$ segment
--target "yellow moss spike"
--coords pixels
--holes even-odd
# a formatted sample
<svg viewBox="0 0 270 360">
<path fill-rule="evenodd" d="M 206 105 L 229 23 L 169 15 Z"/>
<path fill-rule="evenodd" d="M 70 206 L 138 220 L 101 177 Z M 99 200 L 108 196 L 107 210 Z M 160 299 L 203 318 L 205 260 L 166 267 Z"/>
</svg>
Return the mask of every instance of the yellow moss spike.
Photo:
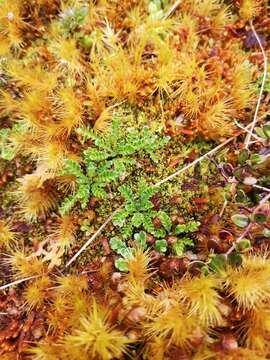
<svg viewBox="0 0 270 360">
<path fill-rule="evenodd" d="M 44 138 L 44 142 L 42 141 L 41 145 L 35 148 L 32 156 L 37 162 L 37 168 L 36 172 L 42 179 L 46 179 L 46 176 L 53 178 L 56 174 L 62 167 L 64 163 L 64 160 L 67 156 L 67 150 L 64 142 L 58 140 L 48 139 L 47 142 Z"/>
<path fill-rule="evenodd" d="M 42 276 L 34 281 L 30 284 L 29 284 L 25 290 L 23 295 L 25 303 L 26 306 L 29 311 L 33 309 L 34 308 L 38 308 L 42 306 L 47 298 L 48 298 L 48 290 L 51 285 L 50 277 L 46 276 Z"/>
<path fill-rule="evenodd" d="M 127 352 L 127 347 L 130 342 L 124 335 L 123 333 L 116 329 L 112 328 L 108 320 L 108 312 L 100 307 L 93 299 L 92 309 L 88 317 L 81 317 L 79 329 L 74 330 L 73 335 L 67 335 L 64 339 L 64 347 L 69 350 L 69 351 L 72 356 L 73 350 L 81 352 L 83 356 L 88 356 L 89 359 L 98 359 L 109 360 L 120 357 Z"/>
<path fill-rule="evenodd" d="M 207 112 L 201 113 L 198 121 L 198 125 L 201 130 L 205 136 L 213 140 L 221 139 L 231 136 L 235 128 L 232 118 L 234 113 L 234 109 L 233 104 L 231 99 L 225 99 L 220 100 L 213 104 L 209 103 Z"/>
<path fill-rule="evenodd" d="M 18 107 L 18 104 L 16 100 L 11 96 L 9 92 L 4 90 L 0 90 L 0 109 L 1 115 L 6 116 L 10 115 L 16 112 Z"/>
<path fill-rule="evenodd" d="M 75 93 L 72 87 L 66 87 L 61 89 L 58 93 L 59 109 L 59 115 L 60 119 L 59 124 L 60 131 L 61 131 L 65 134 L 69 135 L 74 128 L 78 127 L 83 125 L 83 115 L 82 117 L 83 109 L 82 102 Z"/>
<path fill-rule="evenodd" d="M 220 288 L 220 282 L 217 278 L 210 276 L 203 276 L 191 278 L 190 277 L 186 277 L 183 282 L 181 282 L 179 290 L 180 296 L 187 304 L 189 309 L 189 314 L 195 316 L 199 319 L 199 323 L 206 327 L 211 326 L 216 326 L 221 323 L 222 318 L 219 310 L 220 302 L 220 296 L 217 291 L 218 288 Z"/>
<path fill-rule="evenodd" d="M 50 93 L 57 85 L 57 79 L 59 75 L 51 70 L 49 71 L 45 70 L 41 65 L 26 65 L 15 60 L 11 60 L 7 65 L 7 71 L 10 76 L 16 81 L 19 86 L 27 88 L 28 90 L 37 91 L 38 93 L 42 92 L 46 94 Z"/>
<path fill-rule="evenodd" d="M 113 106 L 111 107 L 105 108 L 101 113 L 95 122 L 93 127 L 94 131 L 98 132 L 104 132 L 110 125 L 112 117 L 111 111 L 112 111 Z"/>
<path fill-rule="evenodd" d="M 56 206 L 57 198 L 55 193 L 50 186 L 49 182 L 42 181 L 40 177 L 34 173 L 30 175 L 25 175 L 23 178 L 19 179 L 20 184 L 18 189 L 15 194 L 21 206 L 21 212 L 25 217 L 29 221 L 35 221 L 38 216 L 45 216 L 48 211 Z"/>
<path fill-rule="evenodd" d="M 0 34 L 0 56 L 3 57 L 8 56 L 10 52 L 10 43 L 7 38 L 3 35 Z"/>
<path fill-rule="evenodd" d="M 268 354 L 270 350 L 269 338 L 270 334 L 270 316 L 269 303 L 265 303 L 260 307 L 251 311 L 247 312 L 247 313 L 242 323 L 241 331 L 239 337 L 245 339 L 245 343 L 248 348 L 254 350 L 260 351 L 261 353 Z"/>
<path fill-rule="evenodd" d="M 45 273 L 46 271 L 46 267 L 44 263 L 43 263 L 41 259 L 35 256 L 27 256 L 25 252 L 18 250 L 13 250 L 11 253 L 10 257 L 8 260 L 8 262 L 12 268 L 17 277 L 22 278 L 28 277 L 30 276 L 41 275 Z"/>
<path fill-rule="evenodd" d="M 5 35 L 7 40 L 8 40 L 9 44 L 13 49 L 18 50 L 23 46 L 22 31 L 21 31 L 26 25 L 21 15 L 22 6 L 22 2 L 19 0 L 15 0 L 11 2 L 8 0 L 3 0 L 0 5 L 0 29 L 4 29 L 1 34 Z"/>
<path fill-rule="evenodd" d="M 49 241 L 52 241 L 57 246 L 61 249 L 65 251 L 68 250 L 75 240 L 75 234 L 76 226 L 74 222 L 72 215 L 66 215 L 61 218 L 60 219 L 59 223 L 55 226 L 53 231 L 52 232 L 49 236 Z"/>
<path fill-rule="evenodd" d="M 22 123 L 32 131 L 42 131 L 46 134 L 45 130 L 50 128 L 55 129 L 53 117 L 55 110 L 51 101 L 47 94 L 42 91 L 36 90 L 33 91 L 28 91 L 20 102 L 17 103 L 18 108 L 18 112 L 20 116 Z"/>
<path fill-rule="evenodd" d="M 57 69 L 60 72 L 69 74 L 69 76 L 73 76 L 77 74 L 82 75 L 83 70 L 82 59 L 80 51 L 77 47 L 75 39 L 69 39 L 59 38 L 55 40 L 52 40 L 51 45 L 51 51 L 55 56 L 58 62 Z"/>
<path fill-rule="evenodd" d="M 46 343 L 42 342 L 43 343 L 39 343 L 37 347 L 32 348 L 27 351 L 31 354 L 32 354 L 34 360 L 64 360 L 61 355 L 62 354 L 61 347 L 57 344 Z"/>
<path fill-rule="evenodd" d="M 154 314 L 161 308 L 159 300 L 153 296 L 145 292 L 145 285 L 140 282 L 128 281 L 126 281 L 123 285 L 123 289 L 122 289 L 125 295 L 123 299 L 123 304 L 128 307 L 131 308 L 134 306 L 139 306 L 145 309 L 148 315 L 153 314 Z"/>
<path fill-rule="evenodd" d="M 147 360 L 164 360 L 165 358 L 165 353 L 168 346 L 168 342 L 163 340 L 164 339 L 156 338 L 155 338 L 150 341 L 147 342 L 145 347 L 144 354 Z"/>
<path fill-rule="evenodd" d="M 128 272 L 126 276 L 126 280 L 129 282 L 140 283 L 144 283 L 151 275 L 151 270 L 149 266 L 151 261 L 151 259 L 148 252 L 140 248 L 137 248 L 133 254 L 127 259 L 127 264 L 129 272 Z"/>
<path fill-rule="evenodd" d="M 260 1 L 256 0 L 242 0 L 240 4 L 239 14 L 241 18 L 242 18 L 246 21 L 250 21 L 251 20 L 258 15 L 258 13 L 260 9 Z"/>
<path fill-rule="evenodd" d="M 163 340 L 168 340 L 169 345 L 173 344 L 182 348 L 189 348 L 191 344 L 193 338 L 198 330 L 198 323 L 196 317 L 188 315 L 184 312 L 184 308 L 181 308 L 178 304 L 172 306 L 166 311 L 165 311 L 160 314 L 155 314 L 150 318 L 150 322 L 145 324 L 144 327 L 145 335 L 150 337 L 155 337 L 159 338 Z"/>
<path fill-rule="evenodd" d="M 230 296 L 232 296 L 236 301 L 239 307 L 245 310 L 250 310 L 258 308 L 262 305 L 262 303 L 270 299 L 270 261 L 264 256 L 260 256 L 259 255 L 246 257 L 244 258 L 242 266 L 238 268 L 229 268 L 226 273 L 225 286 Z"/>
<path fill-rule="evenodd" d="M 11 225 L 8 221 L 2 220 L 0 220 L 0 247 L 9 247 L 13 244 L 15 239 L 16 239 L 16 233 L 12 231 L 11 226 Z"/>
<path fill-rule="evenodd" d="M 67 276 L 62 276 L 57 279 L 58 284 L 57 288 L 57 292 L 63 296 L 65 297 L 65 296 L 69 297 L 73 294 L 80 294 L 83 290 L 87 290 L 88 289 L 88 285 L 87 278 L 83 276 L 71 275 Z"/>
<path fill-rule="evenodd" d="M 249 106 L 252 102 L 252 98 L 253 92 L 251 87 L 252 81 L 252 76 L 253 70 L 251 66 L 244 62 L 243 63 L 236 65 L 233 71 L 231 88 L 230 95 L 233 100 L 233 105 L 236 110 L 240 110 L 244 109 Z"/>
</svg>

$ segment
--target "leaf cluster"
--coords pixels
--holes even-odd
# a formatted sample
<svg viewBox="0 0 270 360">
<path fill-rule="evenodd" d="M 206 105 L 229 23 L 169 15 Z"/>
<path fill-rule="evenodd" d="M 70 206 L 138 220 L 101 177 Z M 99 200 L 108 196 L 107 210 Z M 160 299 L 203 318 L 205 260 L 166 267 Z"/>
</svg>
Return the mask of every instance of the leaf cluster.
<svg viewBox="0 0 270 360">
<path fill-rule="evenodd" d="M 115 117 L 112 123 L 111 130 L 102 136 L 96 135 L 92 130 L 82 128 L 78 129 L 78 133 L 83 137 L 84 141 L 88 139 L 93 140 L 93 146 L 84 150 L 83 155 L 84 168 L 77 162 L 69 159 L 65 161 L 64 168 L 60 175 L 70 175 L 76 178 L 77 190 L 65 200 L 62 205 L 60 210 L 63 214 L 69 211 L 75 204 L 79 200 L 83 209 L 87 206 L 90 194 L 100 199 L 106 199 L 108 196 L 108 189 L 113 185 L 119 183 L 121 177 L 127 177 L 136 167 L 138 161 L 147 155 L 153 161 L 158 162 L 158 152 L 168 141 L 168 137 L 159 137 L 151 132 L 149 128 L 145 127 L 141 129 L 131 128 L 124 129 L 121 125 L 121 118 Z M 144 211 L 150 209 L 148 201 L 148 207 L 144 202 Z M 141 201 L 146 201 L 146 194 L 144 194 Z M 148 199 L 152 196 L 149 194 Z"/>
</svg>

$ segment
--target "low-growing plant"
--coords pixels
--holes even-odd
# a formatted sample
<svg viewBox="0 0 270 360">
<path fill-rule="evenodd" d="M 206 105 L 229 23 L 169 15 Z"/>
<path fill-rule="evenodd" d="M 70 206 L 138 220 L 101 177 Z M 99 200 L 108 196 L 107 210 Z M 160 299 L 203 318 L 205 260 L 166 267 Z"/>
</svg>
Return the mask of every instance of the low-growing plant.
<svg viewBox="0 0 270 360">
<path fill-rule="evenodd" d="M 170 229 L 171 225 L 171 220 L 166 212 L 154 210 L 154 205 L 150 198 L 157 192 L 157 189 L 148 185 L 142 178 L 138 185 L 138 189 L 136 193 L 131 190 L 128 186 L 124 185 L 120 186 L 119 190 L 125 201 L 124 208 L 114 215 L 113 221 L 114 225 L 120 227 L 120 231 L 124 238 L 127 238 L 131 236 L 134 228 L 144 227 L 145 231 L 159 238 L 166 236 L 166 231 Z M 156 228 L 153 222 L 154 218 L 159 218 L 161 223 L 161 227 Z"/>
<path fill-rule="evenodd" d="M 120 182 L 120 178 L 125 179 L 135 168 L 138 161 L 147 155 L 152 161 L 157 162 L 159 158 L 158 152 L 168 141 L 169 137 L 159 137 L 151 132 L 146 126 L 140 129 L 132 128 L 125 129 L 121 125 L 121 119 L 116 116 L 112 122 L 111 130 L 102 136 L 94 133 L 94 131 L 86 128 L 80 128 L 77 132 L 83 137 L 83 141 L 89 139 L 93 140 L 93 146 L 86 149 L 83 154 L 84 163 L 83 166 L 73 160 L 67 159 L 65 162 L 64 168 L 61 175 L 73 175 L 76 179 L 77 187 L 74 193 L 65 199 L 60 208 L 62 214 L 67 213 L 79 200 L 83 209 L 86 208 L 90 195 L 103 199 L 107 198 L 110 187 Z"/>
</svg>

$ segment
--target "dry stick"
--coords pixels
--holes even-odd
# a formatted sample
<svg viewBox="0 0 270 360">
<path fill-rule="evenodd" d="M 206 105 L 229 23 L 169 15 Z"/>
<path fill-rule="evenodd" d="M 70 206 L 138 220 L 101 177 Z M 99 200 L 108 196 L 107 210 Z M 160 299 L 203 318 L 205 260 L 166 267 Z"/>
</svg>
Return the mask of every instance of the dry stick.
<svg viewBox="0 0 270 360">
<path fill-rule="evenodd" d="M 117 213 L 123 208 L 124 204 L 123 204 L 115 210 L 106 220 L 100 227 L 91 237 L 91 238 L 87 240 L 84 244 L 74 256 L 69 260 L 65 266 L 65 268 L 66 268 L 71 265 L 84 250 L 88 247 L 90 243 L 92 243 L 95 239 L 102 231 L 112 219 L 116 213 Z"/>
<path fill-rule="evenodd" d="M 270 189 L 259 185 L 253 184 L 255 185 L 251 185 L 254 187 L 262 190 L 266 192 L 270 192 Z"/>
<path fill-rule="evenodd" d="M 234 140 L 239 134 L 238 132 L 237 134 L 236 134 L 217 146 L 191 163 L 180 169 L 166 178 L 153 185 L 153 187 L 157 187 L 166 182 L 177 176 L 195 165 L 203 160 L 208 157 L 208 156 L 213 154 Z M 250 124 L 244 128 L 243 129 L 243 130 L 247 130 L 253 124 Z"/>
<path fill-rule="evenodd" d="M 257 140 L 254 142 L 263 142 L 263 139 L 258 136 L 250 131 L 251 130 L 246 129 L 240 124 L 235 120 L 234 119 L 235 124 L 241 129 L 244 130 L 248 133 L 255 139 Z"/>
<path fill-rule="evenodd" d="M 264 70 L 263 77 L 260 89 L 259 97 L 257 102 L 256 109 L 254 115 L 250 132 L 253 133 L 254 129 L 256 125 L 258 112 L 259 110 L 262 97 L 266 80 L 267 74 L 267 57 L 266 55 L 260 39 L 253 25 L 252 21 L 250 21 L 250 25 L 253 33 L 260 47 L 261 51 L 263 55 L 264 63 Z M 251 134 L 249 133 L 248 133 L 245 140 L 245 148 L 248 149 L 251 139 Z"/>
<path fill-rule="evenodd" d="M 164 19 L 166 19 L 175 11 L 182 1 L 183 0 L 179 0 L 175 2 L 173 6 L 172 6 L 164 16 Z"/>
<path fill-rule="evenodd" d="M 14 285 L 17 285 L 23 282 L 36 278 L 42 276 L 40 275 L 35 275 L 33 276 L 28 277 L 21 279 L 17 280 L 7 284 L 0 287 L 0 290 L 3 290 L 10 287 Z"/>
</svg>

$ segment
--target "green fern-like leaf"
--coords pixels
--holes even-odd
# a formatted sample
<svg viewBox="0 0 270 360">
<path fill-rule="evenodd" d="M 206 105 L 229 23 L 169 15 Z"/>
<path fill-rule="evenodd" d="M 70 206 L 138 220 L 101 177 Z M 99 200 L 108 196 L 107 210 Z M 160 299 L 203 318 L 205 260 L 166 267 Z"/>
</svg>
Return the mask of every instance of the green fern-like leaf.
<svg viewBox="0 0 270 360">
<path fill-rule="evenodd" d="M 135 213 L 132 218 L 131 221 L 131 222 L 134 227 L 138 227 L 141 226 L 144 220 L 144 215 L 141 213 Z"/>
<path fill-rule="evenodd" d="M 65 199 L 62 203 L 60 207 L 59 211 L 62 216 L 66 214 L 70 211 L 77 201 L 77 199 L 76 195 L 71 195 Z"/>
<path fill-rule="evenodd" d="M 166 212 L 162 211 L 159 211 L 158 214 L 159 219 L 160 219 L 162 224 L 165 229 L 169 232 L 172 226 L 172 224 L 171 220 L 169 216 Z"/>
<path fill-rule="evenodd" d="M 119 190 L 121 194 L 124 198 L 126 201 L 131 202 L 133 201 L 134 195 L 130 188 L 126 185 L 121 185 L 119 188 Z"/>
</svg>

